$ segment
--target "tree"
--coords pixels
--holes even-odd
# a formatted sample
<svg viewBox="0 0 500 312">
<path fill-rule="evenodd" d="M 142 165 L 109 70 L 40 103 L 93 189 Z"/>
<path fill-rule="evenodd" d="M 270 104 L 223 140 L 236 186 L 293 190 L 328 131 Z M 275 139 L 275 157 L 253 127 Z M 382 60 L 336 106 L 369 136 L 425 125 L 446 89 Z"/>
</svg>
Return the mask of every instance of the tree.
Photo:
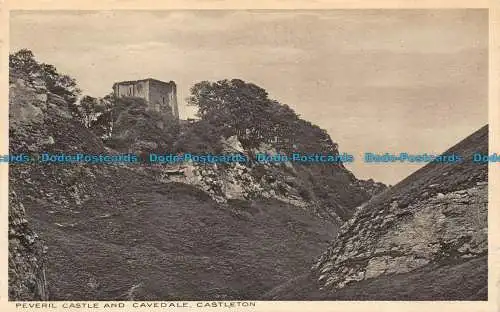
<svg viewBox="0 0 500 312">
<path fill-rule="evenodd" d="M 203 120 L 209 121 L 218 130 L 221 135 L 226 136 L 237 134 L 248 147 L 254 147 L 273 136 L 277 124 L 270 115 L 279 111 L 280 104 L 268 98 L 268 94 L 265 90 L 254 84 L 245 82 L 239 79 L 234 79 L 230 80 L 222 80 L 214 82 L 203 81 L 194 85 L 191 89 L 191 96 L 187 99 L 188 104 L 198 107 L 197 115 Z"/>
<path fill-rule="evenodd" d="M 17 74 L 21 78 L 25 78 L 40 70 L 40 65 L 35 59 L 33 52 L 27 49 L 22 49 L 10 55 L 9 54 L 9 58 L 10 78 Z"/>
<path fill-rule="evenodd" d="M 267 92 L 262 88 L 252 83 L 248 83 L 238 79 L 226 80 L 228 79 L 215 82 L 203 81 L 194 85 L 187 100 L 189 105 L 197 106 L 198 110 L 197 114 L 202 120 L 209 123 L 217 135 L 226 137 L 237 134 L 245 148 L 251 148 L 259 146 L 263 142 L 271 142 L 279 150 L 288 153 L 296 148 L 292 146 L 297 145 L 301 151 L 317 153 L 323 152 L 336 153 L 338 148 L 325 130 L 302 119 L 287 105 L 282 104 L 275 100 L 270 99 Z"/>
<path fill-rule="evenodd" d="M 92 107 L 93 113 L 92 111 L 93 117 L 89 123 L 89 128 L 95 135 L 104 139 L 110 138 L 112 135 L 114 121 L 113 119 L 116 115 L 115 111 L 117 102 L 113 94 L 111 93 L 102 98 L 96 100 L 97 103 L 94 102 L 93 98 L 89 99 L 89 103 L 96 103 Z"/>
<path fill-rule="evenodd" d="M 84 122 L 85 127 L 89 128 L 91 124 L 91 123 L 96 116 L 97 112 L 97 108 L 99 105 L 98 99 L 87 95 L 83 97 L 82 97 L 79 104 L 79 110 L 82 116 L 83 124 Z"/>
<path fill-rule="evenodd" d="M 43 63 L 39 63 L 36 59 L 32 51 L 27 49 L 22 49 L 9 55 L 9 77 L 11 81 L 16 78 L 20 78 L 28 81 L 36 79 L 40 79 L 45 83 L 47 90 L 54 94 L 61 96 L 68 104 L 68 105 L 74 112 L 76 100 L 81 93 L 81 91 L 77 86 L 76 80 L 70 76 L 59 73 L 54 65 Z"/>
</svg>

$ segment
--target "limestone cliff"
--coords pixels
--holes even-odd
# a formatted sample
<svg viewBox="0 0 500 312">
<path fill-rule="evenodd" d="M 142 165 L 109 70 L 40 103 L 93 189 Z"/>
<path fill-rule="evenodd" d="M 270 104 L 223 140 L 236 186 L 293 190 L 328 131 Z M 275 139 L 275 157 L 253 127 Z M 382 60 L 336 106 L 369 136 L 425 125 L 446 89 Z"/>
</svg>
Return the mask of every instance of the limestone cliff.
<svg viewBox="0 0 500 312">
<path fill-rule="evenodd" d="M 10 191 L 9 194 L 9 250 L 8 254 L 9 264 L 8 276 L 9 280 L 9 300 L 13 301 L 48 300 L 48 290 L 45 269 L 45 262 L 44 247 L 42 242 L 38 236 L 31 228 L 28 222 L 25 209 L 14 191 Z"/>
<path fill-rule="evenodd" d="M 67 207 L 76 203 L 68 201 L 61 202 L 47 189 L 63 187 L 66 176 L 60 175 L 58 180 L 47 179 L 47 171 L 52 170 L 50 166 L 42 169 L 35 163 L 22 164 L 13 162 L 9 167 L 9 300 L 49 300 L 49 279 L 46 268 L 50 266 L 50 255 L 54 249 L 48 248 L 36 220 L 36 209 L 44 209 L 48 199 L 54 206 Z M 74 135 L 76 128 L 71 127 L 72 116 L 65 100 L 59 96 L 50 92 L 42 80 L 33 77 L 29 79 L 17 79 L 10 84 L 9 93 L 9 154 L 17 155 L 21 154 L 33 156 L 43 151 L 53 152 L 55 146 L 68 151 L 75 150 L 77 139 Z M 75 185 L 65 191 L 69 198 L 77 199 L 80 189 Z M 68 176 L 74 175 L 79 169 L 76 165 L 74 170 L 68 170 Z M 60 141 L 62 132 L 66 139 L 64 143 Z M 95 142 L 89 137 L 90 145 Z M 35 198 L 35 203 L 29 200 Z M 42 240 L 37 233 L 41 234 Z"/>
<path fill-rule="evenodd" d="M 337 237 L 313 267 L 314 273 L 321 287 L 333 294 L 339 289 L 355 284 L 362 281 L 411 272 L 429 266 L 455 265 L 486 256 L 488 248 L 487 239 L 488 174 L 487 164 L 471 163 L 473 152 L 488 153 L 488 128 L 485 126 L 452 148 L 447 153 L 460 153 L 466 161 L 459 164 L 432 163 L 419 170 L 392 188 L 371 200 L 360 208 L 353 217 L 341 228 Z M 487 281 L 483 281 L 483 287 L 487 287 Z M 407 287 L 403 283 L 400 288 Z"/>
<path fill-rule="evenodd" d="M 21 199 L 11 186 L 9 193 L 9 258 L 9 300 L 47 300 L 49 295 L 46 276 L 46 248 L 43 242 L 33 230 L 28 220 L 30 217 L 27 213 Z M 19 80 L 10 86 L 10 102 L 9 119 L 11 131 L 19 131 L 24 127 L 31 127 L 37 124 L 42 124 L 44 112 L 51 109 L 60 110 L 54 105 L 47 103 L 49 96 L 55 96 L 48 92 L 44 84 L 39 80 L 34 79 L 31 81 Z M 49 143 L 52 138 L 46 136 L 42 138 L 31 138 L 25 133 L 26 139 L 23 143 L 28 151 L 37 144 L 43 145 Z M 10 178 L 16 181 L 16 176 Z"/>
</svg>

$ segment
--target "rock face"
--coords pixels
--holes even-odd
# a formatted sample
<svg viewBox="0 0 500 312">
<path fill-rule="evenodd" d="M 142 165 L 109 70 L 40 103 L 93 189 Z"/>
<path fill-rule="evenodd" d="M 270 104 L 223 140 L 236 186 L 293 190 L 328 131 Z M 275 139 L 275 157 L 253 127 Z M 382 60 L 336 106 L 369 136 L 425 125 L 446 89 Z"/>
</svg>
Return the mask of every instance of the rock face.
<svg viewBox="0 0 500 312">
<path fill-rule="evenodd" d="M 345 242 L 344 246 L 337 245 L 333 250 L 329 261 L 322 265 L 320 281 L 324 280 L 327 287 L 331 285 L 340 288 L 349 282 L 377 277 L 383 274 L 393 274 L 406 273 L 436 261 L 458 261 L 462 259 L 477 258 L 487 253 L 487 184 L 475 187 L 432 197 L 409 206 L 404 209 L 399 209 L 396 202 L 390 206 L 390 210 L 380 213 L 376 212 L 364 215 L 358 214 L 352 223 L 357 225 L 343 230 L 342 237 L 350 236 Z M 334 270 L 336 266 L 343 268 L 331 277 L 330 272 Z"/>
<path fill-rule="evenodd" d="M 471 163 L 473 152 L 488 153 L 488 128 L 485 126 L 449 150 L 445 154 L 459 153 L 466 160 L 459 164 L 432 163 L 419 170 L 389 190 L 377 196 L 361 207 L 350 220 L 341 227 L 338 236 L 313 267 L 313 271 L 321 287 L 331 293 L 358 282 L 411 272 L 432 265 L 454 265 L 487 256 L 487 211 L 488 203 L 487 164 Z M 488 286 L 485 279 L 483 287 Z"/>
<path fill-rule="evenodd" d="M 258 165 L 254 163 L 247 164 L 238 162 L 221 164 L 193 164 L 192 162 L 183 167 L 184 177 L 174 177 L 173 179 L 178 182 L 194 185 L 207 192 L 212 198 L 218 202 L 226 202 L 231 199 L 249 200 L 259 198 L 274 198 L 301 207 L 307 207 L 313 205 L 314 203 L 302 197 L 299 190 L 293 187 L 293 180 L 298 178 L 292 174 L 297 175 L 293 166 L 290 162 L 281 164 L 273 163 Z M 223 152 L 228 154 L 232 153 L 249 154 L 243 148 L 236 135 L 226 139 L 222 139 L 222 145 L 225 147 Z M 269 152 L 270 147 L 263 145 L 259 150 Z M 290 170 L 291 174 L 287 175 L 282 174 L 285 168 Z M 258 169 L 261 173 L 260 178 L 256 172 Z M 276 153 L 276 151 L 271 151 L 271 153 Z"/>
<path fill-rule="evenodd" d="M 351 205 L 331 201 L 331 206 L 320 200 L 316 192 L 314 183 L 319 184 L 316 176 L 312 175 L 312 169 L 289 162 L 280 162 L 258 163 L 252 160 L 252 155 L 259 153 L 266 153 L 273 156 L 279 153 L 269 144 L 262 143 L 259 147 L 248 151 L 243 148 L 237 136 L 233 136 L 226 139 L 220 139 L 224 154 L 239 153 L 244 155 L 250 159 L 249 163 L 199 164 L 188 163 L 178 168 L 185 174 L 172 176 L 170 167 L 162 177 L 163 181 L 173 181 L 193 185 L 205 191 L 216 201 L 222 203 L 232 199 L 248 200 L 259 199 L 274 199 L 297 206 L 312 212 L 317 215 L 327 219 L 333 220 L 339 224 L 343 223 L 346 216 L 342 211 L 348 211 L 347 216 L 352 210 L 354 204 L 362 202 L 363 198 L 367 199 L 381 192 L 387 188 L 384 184 L 375 182 L 371 180 L 366 181 L 357 179 L 342 166 L 330 166 L 328 170 L 342 177 L 343 186 L 353 193 L 363 194 L 358 198 L 354 199 Z M 329 185 L 323 185 L 330 193 L 335 194 L 340 185 L 333 183 Z M 336 194 L 342 201 L 347 201 L 343 194 Z"/>
<path fill-rule="evenodd" d="M 46 276 L 46 248 L 43 242 L 33 230 L 28 221 L 29 217 L 22 202 L 22 197 L 11 187 L 9 194 L 9 300 L 48 300 L 49 294 Z M 63 119 L 71 118 L 71 114 L 62 106 L 56 104 L 57 100 L 62 100 L 66 104 L 61 98 L 47 91 L 45 84 L 40 79 L 34 79 L 29 81 L 18 79 L 10 86 L 9 94 L 10 98 L 9 120 L 11 137 L 22 138 L 22 140 L 11 140 L 9 149 L 11 154 L 22 151 L 33 152 L 54 144 L 54 140 L 41 125 L 47 121 L 46 116 L 50 114 Z M 16 176 L 10 175 L 11 184 L 19 181 Z M 41 131 L 30 131 L 37 128 Z M 16 165 L 11 165 L 10 169 L 12 173 L 12 167 Z M 30 179 L 27 175 L 24 179 Z"/>
<path fill-rule="evenodd" d="M 49 286 L 46 267 L 48 266 L 47 256 L 51 251 L 37 235 L 40 231 L 33 219 L 34 209 L 37 205 L 43 205 L 44 199 L 26 206 L 28 198 L 45 198 L 55 195 L 52 193 L 46 194 L 42 187 L 33 187 L 33 178 L 42 181 L 47 177 L 45 170 L 40 174 L 39 167 L 34 164 L 10 164 L 9 170 L 9 300 L 49 300 Z M 35 154 L 43 151 L 54 152 L 59 148 L 68 152 L 78 150 L 78 139 L 73 134 L 78 130 L 71 126 L 70 122 L 72 118 L 71 114 L 64 99 L 48 91 L 43 82 L 38 79 L 28 80 L 17 79 L 14 83 L 10 84 L 9 97 L 9 133 L 10 139 L 9 154 Z M 88 151 L 96 150 L 95 146 L 103 146 L 89 136 L 87 140 L 89 146 Z M 73 203 L 58 201 L 54 197 L 56 205 L 69 207 Z M 61 183 L 61 176 L 57 181 L 44 180 L 49 185 L 56 186 Z M 76 198 L 78 194 L 69 191 L 70 197 Z M 68 170 L 68 175 L 74 175 L 74 170 Z M 52 169 L 48 165 L 47 172 Z M 62 141 L 62 136 L 68 139 Z M 80 191 L 74 186 L 73 190 Z"/>
<path fill-rule="evenodd" d="M 9 300 L 14 301 L 26 301 L 35 300 L 39 301 L 48 300 L 48 293 L 46 276 L 45 271 L 45 259 L 43 245 L 37 234 L 33 232 L 28 223 L 26 213 L 24 207 L 14 191 L 9 191 L 9 248 L 9 268 L 8 272 L 9 282 Z"/>
</svg>

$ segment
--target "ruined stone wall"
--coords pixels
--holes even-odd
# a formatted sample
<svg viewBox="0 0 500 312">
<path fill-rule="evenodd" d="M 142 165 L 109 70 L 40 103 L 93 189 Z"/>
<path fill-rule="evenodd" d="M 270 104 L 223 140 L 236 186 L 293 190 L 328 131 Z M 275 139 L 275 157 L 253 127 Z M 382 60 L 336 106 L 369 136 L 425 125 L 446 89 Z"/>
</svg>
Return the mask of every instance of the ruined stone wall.
<svg viewBox="0 0 500 312">
<path fill-rule="evenodd" d="M 158 112 L 165 113 L 175 120 L 179 119 L 177 100 L 176 86 L 175 82 L 171 81 L 168 83 L 152 79 L 145 79 L 147 80 L 131 81 L 127 81 L 116 83 L 113 87 L 115 96 L 120 97 L 137 97 L 144 98 L 148 103 L 150 109 Z"/>
<path fill-rule="evenodd" d="M 176 86 L 173 81 L 166 83 L 154 80 L 149 80 L 149 98 L 148 100 L 152 108 L 157 111 L 164 112 L 170 111 L 177 120 L 178 118 L 177 95 L 176 90 Z"/>
<path fill-rule="evenodd" d="M 124 96 L 133 97 L 140 97 L 146 99 L 144 100 L 149 100 L 149 85 L 148 81 L 138 81 L 134 82 L 126 82 L 120 83 L 115 85 L 115 89 L 114 92 L 117 97 L 126 97 Z"/>
</svg>

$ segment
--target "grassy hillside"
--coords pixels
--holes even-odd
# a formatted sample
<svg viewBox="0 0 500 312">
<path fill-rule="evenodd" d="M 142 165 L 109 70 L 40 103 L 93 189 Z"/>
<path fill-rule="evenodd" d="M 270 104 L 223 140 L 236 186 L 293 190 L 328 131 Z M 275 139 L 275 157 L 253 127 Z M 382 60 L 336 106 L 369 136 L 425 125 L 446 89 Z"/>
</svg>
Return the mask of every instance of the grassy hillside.
<svg viewBox="0 0 500 312">
<path fill-rule="evenodd" d="M 11 164 L 10 169 L 10 186 L 26 209 L 27 217 L 47 248 L 46 259 L 46 271 L 50 300 L 108 300 L 239 299 L 254 299 L 286 280 L 307 272 L 314 259 L 333 237 L 337 226 L 310 214 L 304 210 L 278 201 L 231 201 L 224 205 L 217 204 L 204 192 L 185 184 L 158 182 L 150 175 L 133 166 L 117 165 L 51 164 L 33 162 L 29 164 Z M 58 97 L 38 91 L 21 82 L 11 85 L 10 104 L 17 109 L 11 109 L 10 154 L 29 153 L 109 153 L 100 140 L 68 114 Z M 11 300 L 21 299 L 13 293 Z"/>
<path fill-rule="evenodd" d="M 26 206 L 31 212 L 34 226 L 44 239 L 49 250 L 48 278 L 51 289 L 51 300 L 113 300 L 118 299 L 153 300 L 181 300 L 211 298 L 230 299 L 255 298 L 279 283 L 293 277 L 298 272 L 305 273 L 312 263 L 313 258 L 327 244 L 335 230 L 333 226 L 306 214 L 296 208 L 286 206 L 278 202 L 265 202 L 253 203 L 243 209 L 232 207 L 220 208 L 204 194 L 183 185 L 155 185 L 146 178 L 123 172 L 122 181 L 114 184 L 115 192 L 108 192 L 105 199 L 94 199 L 86 203 L 84 208 L 71 210 L 58 209 L 49 203 L 27 201 Z M 132 288 L 138 285 L 133 295 L 127 295 Z"/>
</svg>

